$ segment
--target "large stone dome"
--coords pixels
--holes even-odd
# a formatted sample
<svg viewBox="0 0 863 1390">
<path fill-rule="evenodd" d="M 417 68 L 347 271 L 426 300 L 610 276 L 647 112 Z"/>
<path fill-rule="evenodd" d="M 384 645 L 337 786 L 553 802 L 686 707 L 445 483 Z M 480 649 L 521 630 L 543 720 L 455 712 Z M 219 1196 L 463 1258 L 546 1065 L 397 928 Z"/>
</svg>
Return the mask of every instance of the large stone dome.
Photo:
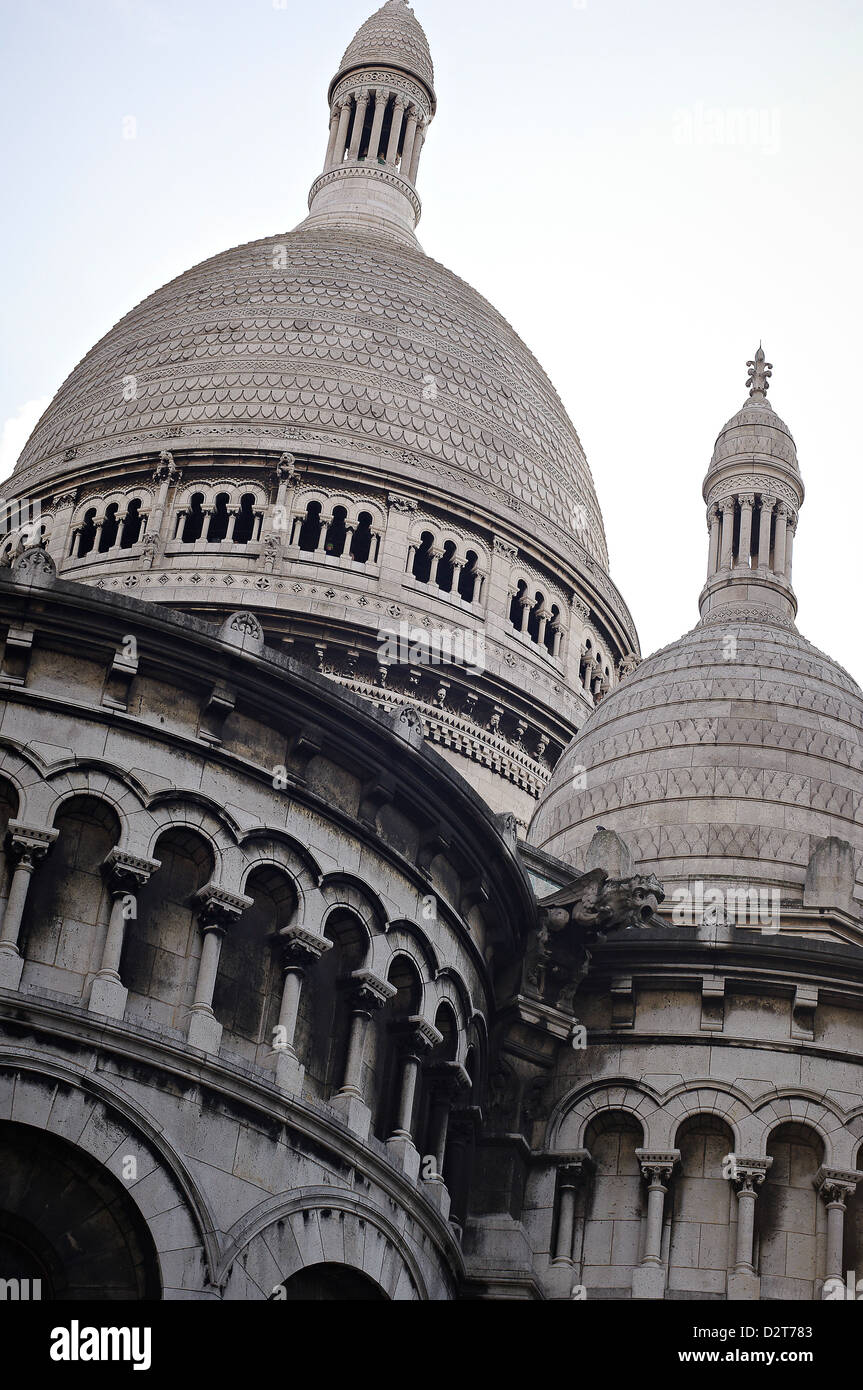
<svg viewBox="0 0 863 1390">
<path fill-rule="evenodd" d="M 549 379 L 509 324 L 478 292 L 422 252 L 381 234 L 301 224 L 296 231 L 234 248 L 190 269 L 132 310 L 92 349 L 64 383 L 37 425 L 15 470 L 16 491 L 60 476 L 69 469 L 172 447 L 292 447 L 357 459 L 373 469 L 376 461 L 398 462 L 400 472 L 471 494 L 502 516 L 571 549 L 573 538 L 605 569 L 607 554 L 600 509 L 580 442 Z M 134 376 L 136 398 L 124 401 L 124 382 Z"/>
<path fill-rule="evenodd" d="M 777 618 L 736 623 L 728 612 L 709 619 L 678 641 L 649 657 L 601 704 L 561 758 L 532 821 L 531 843 L 577 866 L 598 825 L 617 832 L 627 841 L 643 872 L 654 872 L 666 885 L 703 878 L 778 887 L 794 901 L 801 901 L 807 865 L 817 841 L 831 835 L 851 843 L 857 858 L 857 896 L 863 899 L 861 795 L 863 791 L 863 692 L 842 668 Z"/>
</svg>

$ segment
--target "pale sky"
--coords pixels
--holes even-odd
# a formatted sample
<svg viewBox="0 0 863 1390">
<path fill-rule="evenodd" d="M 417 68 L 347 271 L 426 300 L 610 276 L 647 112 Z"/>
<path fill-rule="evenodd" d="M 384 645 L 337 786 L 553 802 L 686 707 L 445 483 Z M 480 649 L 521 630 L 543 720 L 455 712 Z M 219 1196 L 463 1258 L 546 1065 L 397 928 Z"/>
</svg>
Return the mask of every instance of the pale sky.
<svg viewBox="0 0 863 1390">
<path fill-rule="evenodd" d="M 484 293 L 510 320 L 552 377 L 587 450 L 606 524 L 613 576 L 631 607 L 646 654 L 694 626 L 708 552 L 701 486 L 716 434 L 745 399 L 746 364 L 761 338 L 774 371 L 770 397 L 795 437 L 807 492 L 794 549 L 800 630 L 863 681 L 860 564 L 863 493 L 858 392 L 863 373 L 861 338 L 861 195 L 863 8 L 859 0 L 536 0 L 415 0 L 435 58 L 439 106 L 420 169 L 422 247 Z M 174 275 L 224 248 L 292 228 L 305 214 L 308 189 L 322 164 L 328 134 L 326 87 L 353 32 L 376 6 L 369 0 L 78 0 L 0 0 L 5 60 L 0 95 L 5 136 L 0 481 L 7 476 L 33 422 L 75 363 L 134 304 Z"/>
</svg>

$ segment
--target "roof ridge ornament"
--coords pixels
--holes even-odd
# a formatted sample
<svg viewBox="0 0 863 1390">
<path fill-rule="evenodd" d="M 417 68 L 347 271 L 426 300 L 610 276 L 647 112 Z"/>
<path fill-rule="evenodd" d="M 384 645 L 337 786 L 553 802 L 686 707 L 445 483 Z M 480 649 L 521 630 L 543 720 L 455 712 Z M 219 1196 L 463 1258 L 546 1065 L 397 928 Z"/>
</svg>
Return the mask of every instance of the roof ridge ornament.
<svg viewBox="0 0 863 1390">
<path fill-rule="evenodd" d="M 749 371 L 746 384 L 750 388 L 749 393 L 751 399 L 758 400 L 765 400 L 769 386 L 769 380 L 772 375 L 773 365 L 765 360 L 765 354 L 761 342 L 753 360 L 746 361 Z"/>
</svg>

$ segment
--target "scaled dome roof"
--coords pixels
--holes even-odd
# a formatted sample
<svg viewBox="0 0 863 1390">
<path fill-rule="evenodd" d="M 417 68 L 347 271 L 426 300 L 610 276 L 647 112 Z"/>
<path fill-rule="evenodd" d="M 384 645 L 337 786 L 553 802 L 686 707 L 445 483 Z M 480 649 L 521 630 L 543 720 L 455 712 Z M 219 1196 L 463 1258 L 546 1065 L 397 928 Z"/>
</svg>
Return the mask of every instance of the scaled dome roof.
<svg viewBox="0 0 863 1390">
<path fill-rule="evenodd" d="M 139 455 L 168 447 L 236 447 L 289 448 L 373 465 L 376 456 L 403 474 L 477 494 L 507 521 L 558 548 L 575 535 L 595 561 L 607 569 L 606 541 L 590 470 L 574 428 L 546 374 L 509 324 L 478 292 L 420 250 L 373 231 L 301 225 L 295 231 L 228 250 L 189 270 L 145 299 L 98 342 L 62 385 L 28 440 L 14 474 L 17 490 L 56 476 L 58 484 L 66 468 Z M 123 380 L 134 372 L 138 397 L 123 400 Z"/>
<path fill-rule="evenodd" d="M 561 758 L 530 825 L 529 842 L 577 867 L 598 825 L 618 832 L 629 844 L 642 872 L 654 872 L 665 884 L 706 879 L 777 886 L 799 902 L 810 856 L 817 840 L 832 834 L 851 843 L 857 855 L 857 896 L 863 899 L 863 816 L 863 694 L 849 674 L 798 634 L 790 621 L 737 622 L 727 609 L 708 619 L 678 641 L 646 659 L 600 704 Z"/>
<path fill-rule="evenodd" d="M 403 0 L 389 0 L 362 25 L 346 49 L 333 84 L 346 72 L 352 69 L 380 64 L 393 65 L 421 79 L 433 90 L 434 67 L 426 34 L 410 6 Z"/>
</svg>

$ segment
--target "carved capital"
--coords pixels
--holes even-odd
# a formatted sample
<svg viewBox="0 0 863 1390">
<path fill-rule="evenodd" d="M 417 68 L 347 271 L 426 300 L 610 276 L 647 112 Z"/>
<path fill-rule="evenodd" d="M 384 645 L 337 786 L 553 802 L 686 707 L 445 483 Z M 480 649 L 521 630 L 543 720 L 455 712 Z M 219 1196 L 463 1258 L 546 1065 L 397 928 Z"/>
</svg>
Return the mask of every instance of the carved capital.
<svg viewBox="0 0 863 1390">
<path fill-rule="evenodd" d="M 231 893 L 217 885 L 207 884 L 193 896 L 198 910 L 198 921 L 203 931 L 214 930 L 225 931 L 230 924 L 238 919 L 242 912 L 253 904 L 253 899 L 244 895 Z"/>
<path fill-rule="evenodd" d="M 756 1192 L 763 1183 L 773 1162 L 772 1157 L 762 1158 L 751 1158 L 734 1155 L 731 1179 L 738 1194 Z"/>
<path fill-rule="evenodd" d="M 648 1182 L 651 1187 L 665 1186 L 672 1174 L 675 1166 L 680 1161 L 680 1151 L 676 1149 L 662 1152 L 637 1148 L 635 1152 L 643 1176 Z"/>
<path fill-rule="evenodd" d="M 518 552 L 517 548 L 508 542 L 496 536 L 493 541 L 493 550 L 494 554 L 508 561 L 514 562 L 517 558 Z"/>
<path fill-rule="evenodd" d="M 316 962 L 332 947 L 333 943 L 328 937 L 303 926 L 293 925 L 282 930 L 276 934 L 275 941 L 281 949 L 283 968 L 304 968 Z"/>
<path fill-rule="evenodd" d="M 352 972 L 350 979 L 354 982 L 353 1005 L 355 1009 L 370 1013 L 378 1010 L 397 994 L 397 989 L 388 982 L 375 975 L 370 969 L 360 969 Z"/>
<path fill-rule="evenodd" d="M 835 1204 L 844 1207 L 849 1197 L 853 1195 L 863 1174 L 855 1170 L 841 1170 L 823 1166 L 818 1171 L 813 1181 L 820 1196 L 828 1206 Z"/>
<path fill-rule="evenodd" d="M 113 894 L 135 893 L 148 881 L 150 877 L 161 865 L 161 861 L 135 856 L 115 847 L 108 854 L 102 864 L 102 871 Z"/>
<path fill-rule="evenodd" d="M 747 507 L 751 509 L 754 505 L 755 501 L 755 497 L 754 493 L 738 494 L 738 500 L 742 508 L 743 507 Z"/>
<path fill-rule="evenodd" d="M 14 819 L 8 822 L 8 841 L 16 866 L 20 865 L 31 870 L 44 858 L 60 834 L 56 828 L 29 827 Z"/>
<path fill-rule="evenodd" d="M 387 498 L 388 508 L 394 511 L 402 513 L 411 513 L 418 511 L 418 504 L 415 499 L 395 494 L 389 494 Z"/>
</svg>

